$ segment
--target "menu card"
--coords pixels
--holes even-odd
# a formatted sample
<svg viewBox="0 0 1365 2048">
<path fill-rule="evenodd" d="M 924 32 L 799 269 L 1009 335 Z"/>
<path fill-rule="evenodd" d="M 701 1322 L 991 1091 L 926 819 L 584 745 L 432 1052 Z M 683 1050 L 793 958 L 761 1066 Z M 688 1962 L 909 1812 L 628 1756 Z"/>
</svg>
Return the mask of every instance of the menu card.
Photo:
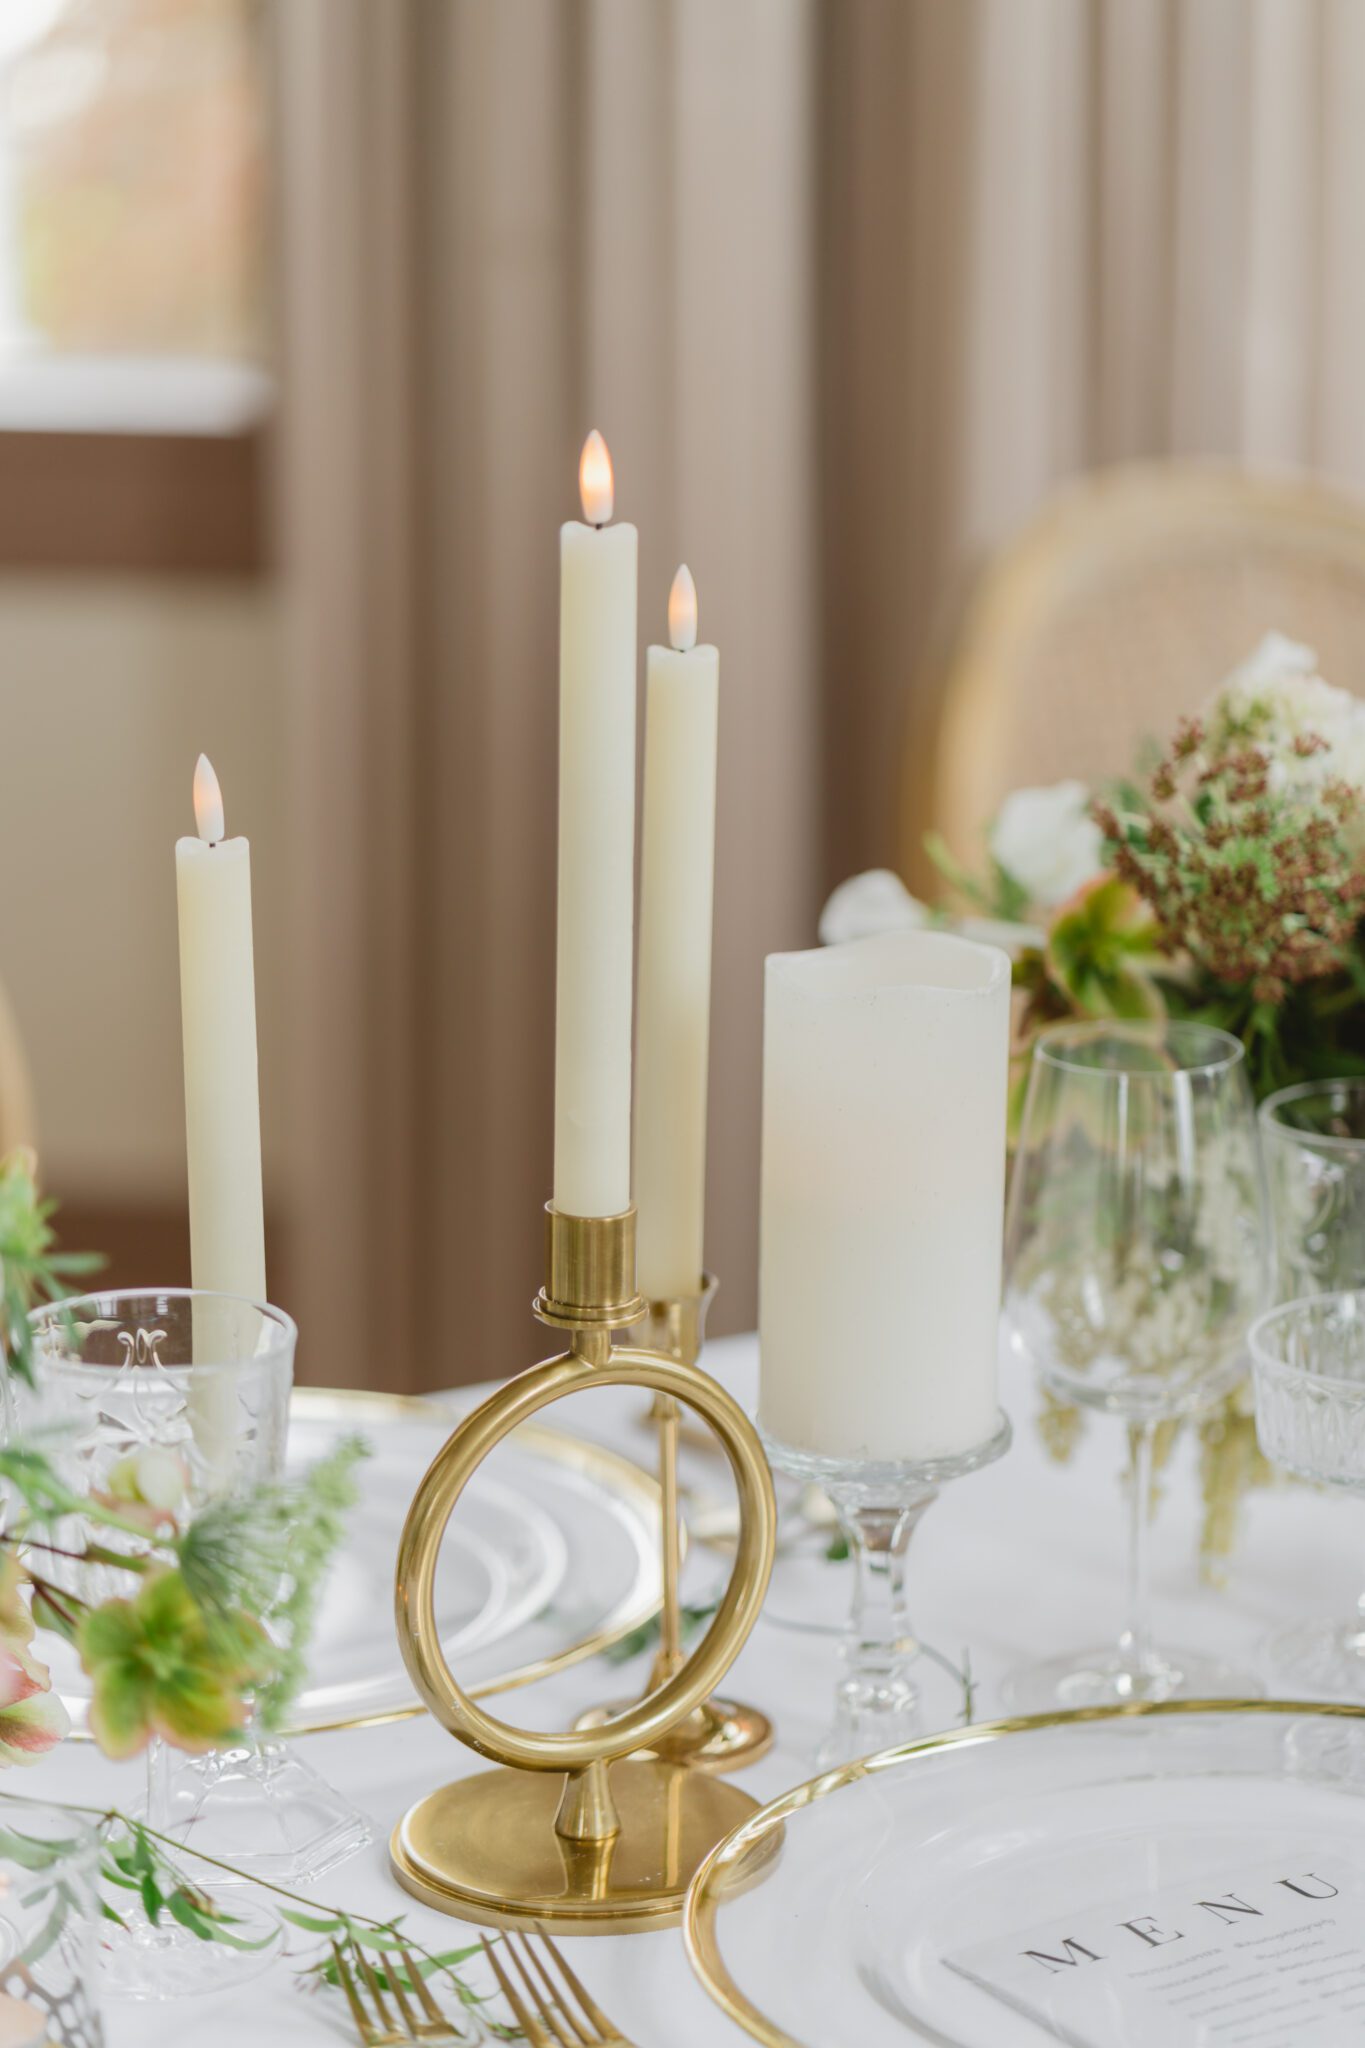
<svg viewBox="0 0 1365 2048">
<path fill-rule="evenodd" d="M 1258 1867 L 1221 1870 L 1208 1878 L 1130 1894 L 1103 1905 L 1089 1899 L 1036 1925 L 944 1957 L 947 1965 L 1080 2048 L 1358 2048 L 1365 2040 L 1365 1875 L 1310 1852 Z"/>
</svg>

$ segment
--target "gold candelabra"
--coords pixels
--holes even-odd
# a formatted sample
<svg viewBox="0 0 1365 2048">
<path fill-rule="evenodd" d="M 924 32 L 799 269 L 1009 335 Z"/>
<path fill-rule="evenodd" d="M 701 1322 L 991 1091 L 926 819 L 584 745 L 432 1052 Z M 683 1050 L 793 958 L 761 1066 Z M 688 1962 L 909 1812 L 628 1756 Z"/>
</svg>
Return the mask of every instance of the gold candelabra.
<svg viewBox="0 0 1365 2048">
<path fill-rule="evenodd" d="M 619 1933 L 676 1924 L 691 1877 L 713 1847 L 756 1807 L 745 1793 L 669 1753 L 669 1741 L 703 1713 L 754 1625 L 767 1588 L 775 1550 L 776 1512 L 770 1470 L 755 1431 L 733 1399 L 695 1363 L 701 1328 L 700 1305 L 684 1338 L 684 1304 L 677 1305 L 676 1340 L 658 1348 L 614 1346 L 613 1332 L 640 1323 L 649 1311 L 635 1288 L 635 1211 L 588 1219 L 566 1215 L 547 1209 L 547 1280 L 534 1306 L 540 1320 L 569 1334 L 569 1350 L 518 1375 L 457 1425 L 418 1487 L 400 1542 L 395 1588 L 398 1637 L 406 1665 L 423 1702 L 442 1726 L 499 1767 L 441 1788 L 415 1804 L 393 1830 L 389 1855 L 398 1882 L 424 1903 L 472 1922 L 502 1926 L 544 1921 L 565 1933 Z M 520 1729 L 489 1714 L 464 1692 L 445 1661 L 435 1624 L 434 1591 L 437 1557 L 447 1523 L 471 1475 L 500 1441 L 541 1409 L 584 1387 L 643 1386 L 670 1407 L 671 1457 L 665 1462 L 665 1638 L 656 1667 L 657 1687 L 600 1726 L 555 1734 Z M 739 1538 L 730 1581 L 702 1642 L 686 1658 L 677 1639 L 676 1435 L 679 1403 L 693 1410 L 713 1429 L 729 1462 L 739 1496 Z M 650 1335 L 668 1337 L 668 1315 L 653 1320 Z"/>
</svg>

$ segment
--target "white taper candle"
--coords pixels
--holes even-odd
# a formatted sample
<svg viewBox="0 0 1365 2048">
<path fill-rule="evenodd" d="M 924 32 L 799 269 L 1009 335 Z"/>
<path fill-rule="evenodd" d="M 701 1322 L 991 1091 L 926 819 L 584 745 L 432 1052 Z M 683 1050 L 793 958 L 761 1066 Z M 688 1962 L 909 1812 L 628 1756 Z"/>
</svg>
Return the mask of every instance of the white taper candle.
<svg viewBox="0 0 1365 2048">
<path fill-rule="evenodd" d="M 579 477 L 586 523 L 568 522 L 561 530 L 559 830 L 556 1031 L 554 1204 L 562 1212 L 583 1217 L 620 1213 L 630 1202 L 630 1143 L 636 708 L 637 536 L 632 524 L 608 525 L 614 499 L 607 447 L 594 429 L 583 449 Z"/>
<path fill-rule="evenodd" d="M 670 647 L 651 646 L 647 652 L 640 949 L 636 1060 L 635 1197 L 638 1208 L 637 1269 L 640 1290 L 653 1301 L 698 1293 L 702 1277 L 718 708 L 718 650 L 696 645 L 697 605 L 694 581 L 685 565 L 677 571 L 669 601 Z"/>
<path fill-rule="evenodd" d="M 265 1301 L 266 1285 L 249 842 L 225 837 L 222 795 L 210 762 L 201 754 L 194 775 L 194 798 L 198 836 L 179 839 L 176 854 L 192 1274 L 195 1287 Z"/>
</svg>

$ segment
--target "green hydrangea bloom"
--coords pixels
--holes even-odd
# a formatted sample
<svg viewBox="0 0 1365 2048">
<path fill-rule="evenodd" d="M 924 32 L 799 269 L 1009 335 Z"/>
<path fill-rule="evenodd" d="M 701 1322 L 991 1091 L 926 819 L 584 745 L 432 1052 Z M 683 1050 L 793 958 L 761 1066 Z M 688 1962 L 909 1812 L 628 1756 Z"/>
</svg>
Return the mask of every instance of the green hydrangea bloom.
<svg viewBox="0 0 1365 2048">
<path fill-rule="evenodd" d="M 261 1625 L 241 1611 L 209 1620 L 192 1596 L 178 1570 L 163 1570 L 148 1576 L 133 1599 L 109 1601 L 85 1615 L 76 1638 L 83 1665 L 92 1682 L 91 1731 L 106 1754 L 119 1760 L 138 1753 L 156 1735 L 183 1750 L 200 1753 L 228 1745 L 241 1734 L 246 1718 L 245 1691 L 272 1669 L 273 1651 Z"/>
</svg>

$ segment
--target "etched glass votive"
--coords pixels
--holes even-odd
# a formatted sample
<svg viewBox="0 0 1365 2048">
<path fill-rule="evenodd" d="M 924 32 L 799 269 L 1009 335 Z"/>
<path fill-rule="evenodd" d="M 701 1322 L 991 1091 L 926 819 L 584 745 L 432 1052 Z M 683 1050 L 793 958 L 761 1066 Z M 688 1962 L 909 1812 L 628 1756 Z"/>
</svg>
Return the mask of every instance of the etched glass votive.
<svg viewBox="0 0 1365 2048">
<path fill-rule="evenodd" d="M 182 1526 L 218 1499 L 283 1476 L 297 1328 L 275 1307 L 204 1290 L 160 1289 L 95 1293 L 34 1311 L 35 1385 L 16 1390 L 14 1426 L 59 1426 L 55 1463 L 74 1494 L 115 1493 L 120 1468 L 137 1467 L 155 1476 L 159 1501 Z M 271 1882 L 300 1883 L 362 1847 L 372 1833 L 369 1820 L 285 1743 L 247 1731 L 230 1747 L 194 1756 L 171 1750 L 158 1735 L 147 1744 L 147 1822 L 158 1830 Z M 131 1910 L 122 1933 L 108 1936 L 102 1954 L 107 1977 L 125 1995 L 163 1999 L 233 1981 L 269 1964 L 269 1955 L 200 1940 L 164 1915 L 153 1924 Z M 47 1575 L 93 1603 L 129 1595 L 133 1583 L 111 1554 L 143 1545 L 100 1526 L 104 1563 L 48 1561 Z M 77 1516 L 69 1548 L 79 1550 L 89 1530 Z M 253 1914 L 244 1902 L 234 1907 L 247 1934 Z M 215 1888 L 232 1881 L 217 1871 Z"/>
<path fill-rule="evenodd" d="M 104 2040 L 96 1984 L 96 1926 L 100 1919 L 98 1884 L 100 1843 L 96 1827 L 77 1814 L 14 1794 L 7 1799 L 0 1831 L 0 2043 L 17 2048 L 101 2048 Z"/>
<path fill-rule="evenodd" d="M 1250 1334 L 1258 1438 L 1266 1458 L 1302 1479 L 1365 1496 L 1365 1290 L 1352 1290 L 1293 1300 L 1270 1311 L 1253 1324 Z M 1354 1611 L 1342 1617 L 1311 1618 L 1274 1637 L 1267 1648 L 1271 1664 L 1293 1693 L 1365 1701 L 1365 1597 L 1363 1593 Z"/>
</svg>

